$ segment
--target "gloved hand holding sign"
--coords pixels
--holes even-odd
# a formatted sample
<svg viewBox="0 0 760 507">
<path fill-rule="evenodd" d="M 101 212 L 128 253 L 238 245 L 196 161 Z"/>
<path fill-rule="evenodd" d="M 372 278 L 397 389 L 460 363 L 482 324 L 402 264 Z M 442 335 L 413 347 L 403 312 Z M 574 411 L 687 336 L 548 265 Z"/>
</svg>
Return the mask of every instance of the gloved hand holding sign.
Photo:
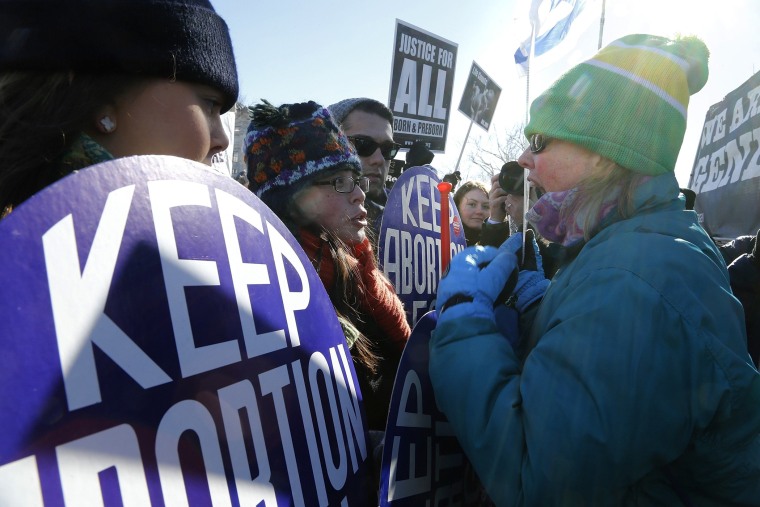
<svg viewBox="0 0 760 507">
<path fill-rule="evenodd" d="M 517 282 L 514 291 L 516 298 L 515 308 L 521 313 L 529 306 L 542 298 L 548 287 L 549 283 L 544 274 L 542 260 L 533 231 L 529 228 L 525 233 L 526 252 L 521 264 Z M 515 254 L 517 259 L 522 259 L 522 233 L 517 233 L 510 236 L 498 250 Z"/>
<path fill-rule="evenodd" d="M 437 296 L 438 324 L 446 320 L 467 317 L 482 317 L 494 320 L 494 306 L 504 302 L 512 292 L 517 278 L 517 258 L 513 253 L 490 247 L 474 246 L 465 249 L 452 259 L 447 272 L 440 281 Z"/>
</svg>

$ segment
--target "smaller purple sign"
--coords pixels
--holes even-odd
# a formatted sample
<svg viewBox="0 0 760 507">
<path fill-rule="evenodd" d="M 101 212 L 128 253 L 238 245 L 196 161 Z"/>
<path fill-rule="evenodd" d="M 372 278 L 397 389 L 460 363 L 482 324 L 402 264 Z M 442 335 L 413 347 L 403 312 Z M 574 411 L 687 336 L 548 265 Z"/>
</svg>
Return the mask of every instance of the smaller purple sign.
<svg viewBox="0 0 760 507">
<path fill-rule="evenodd" d="M 389 278 L 405 307 L 408 322 L 413 326 L 419 317 L 431 309 L 431 304 L 435 299 L 441 268 L 441 194 L 437 187 L 440 180 L 432 166 L 411 167 L 403 172 L 394 185 L 386 204 L 379 237 L 379 262 L 385 275 Z M 451 194 L 449 194 L 450 238 L 451 257 L 466 247 L 464 232 L 459 215 Z"/>
<path fill-rule="evenodd" d="M 416 325 L 405 348 L 396 376 L 384 442 L 381 471 L 380 507 L 414 507 L 422 505 L 432 505 L 493 506 L 492 502 L 487 496 L 457 440 L 444 414 L 438 409 L 428 371 L 430 334 L 435 327 L 437 319 L 434 311 L 424 315 Z"/>
</svg>

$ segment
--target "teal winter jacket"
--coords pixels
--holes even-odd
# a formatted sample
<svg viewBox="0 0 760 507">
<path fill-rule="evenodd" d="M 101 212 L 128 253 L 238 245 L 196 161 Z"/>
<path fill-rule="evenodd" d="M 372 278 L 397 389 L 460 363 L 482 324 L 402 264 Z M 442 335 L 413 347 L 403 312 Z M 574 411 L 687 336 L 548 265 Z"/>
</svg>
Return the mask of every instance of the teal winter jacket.
<svg viewBox="0 0 760 507">
<path fill-rule="evenodd" d="M 673 174 L 654 177 L 637 189 L 635 215 L 625 220 L 612 218 L 553 278 L 529 330 L 531 348 L 522 362 L 492 320 L 472 318 L 438 324 L 430 344 L 430 373 L 438 405 L 448 417 L 464 449 L 493 500 L 500 506 L 573 506 L 577 505 L 698 506 L 760 505 L 760 376 L 748 356 L 742 307 L 731 293 L 725 262 L 691 210 L 685 212 Z"/>
</svg>

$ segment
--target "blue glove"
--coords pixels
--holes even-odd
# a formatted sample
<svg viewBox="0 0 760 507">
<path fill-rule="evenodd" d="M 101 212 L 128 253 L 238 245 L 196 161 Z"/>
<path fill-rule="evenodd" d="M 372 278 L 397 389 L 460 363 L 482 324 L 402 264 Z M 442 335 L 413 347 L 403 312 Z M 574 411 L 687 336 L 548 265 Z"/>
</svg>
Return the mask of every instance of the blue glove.
<svg viewBox="0 0 760 507">
<path fill-rule="evenodd" d="M 447 272 L 441 280 L 438 287 L 436 309 L 438 313 L 438 324 L 443 320 L 467 317 L 483 317 L 494 321 L 494 303 L 501 298 L 505 299 L 511 291 L 516 281 L 517 259 L 513 253 L 500 251 L 493 247 L 473 246 L 465 249 L 452 258 Z"/>
<path fill-rule="evenodd" d="M 514 292 L 516 299 L 515 308 L 521 313 L 532 304 L 542 298 L 549 285 L 549 281 L 545 277 L 540 252 L 532 230 L 528 229 L 526 233 L 526 250 L 525 258 L 521 265 L 516 286 Z M 522 259 L 522 232 L 511 235 L 498 250 L 514 254 L 518 259 Z"/>
</svg>

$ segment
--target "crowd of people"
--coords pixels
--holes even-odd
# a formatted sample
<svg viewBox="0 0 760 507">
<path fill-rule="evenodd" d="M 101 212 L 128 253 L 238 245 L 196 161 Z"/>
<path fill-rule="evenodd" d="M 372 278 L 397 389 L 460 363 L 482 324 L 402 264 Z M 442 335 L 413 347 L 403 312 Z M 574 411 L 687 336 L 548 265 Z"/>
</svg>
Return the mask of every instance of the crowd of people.
<svg viewBox="0 0 760 507">
<path fill-rule="evenodd" d="M 699 39 L 630 35 L 608 44 L 595 57 L 570 69 L 533 102 L 525 132 L 528 147 L 486 186 L 477 180 L 460 183 L 454 196 L 469 247 L 454 257 L 437 290 L 437 324 L 430 343 L 430 374 L 437 401 L 495 505 L 756 505 L 760 496 L 760 302 L 760 260 L 756 235 L 719 249 L 686 207 L 673 171 L 685 131 L 689 97 L 700 90 L 708 79 L 708 50 Z M 208 0 L 155 0 L 87 2 L 84 10 L 60 1 L 42 18 L 34 2 L 10 0 L 0 5 L 0 204 L 2 218 L 35 193 L 75 171 L 106 160 L 142 154 L 171 155 L 208 164 L 229 145 L 219 116 L 234 106 L 238 96 L 237 70 L 227 27 Z M 251 106 L 251 120 L 243 147 L 248 171 L 241 181 L 282 220 L 306 253 L 331 300 L 355 365 L 373 445 L 382 445 L 396 369 L 411 331 L 395 289 L 377 265 L 376 246 L 387 196 L 386 177 L 401 146 L 394 141 L 393 114 L 381 101 L 361 96 L 324 106 L 312 101 L 275 105 L 265 101 Z M 409 166 L 432 163 L 433 153 L 421 145 L 408 153 Z M 525 209 L 523 170 L 529 170 L 531 209 Z M 506 308 L 517 318 L 499 318 Z"/>
</svg>

